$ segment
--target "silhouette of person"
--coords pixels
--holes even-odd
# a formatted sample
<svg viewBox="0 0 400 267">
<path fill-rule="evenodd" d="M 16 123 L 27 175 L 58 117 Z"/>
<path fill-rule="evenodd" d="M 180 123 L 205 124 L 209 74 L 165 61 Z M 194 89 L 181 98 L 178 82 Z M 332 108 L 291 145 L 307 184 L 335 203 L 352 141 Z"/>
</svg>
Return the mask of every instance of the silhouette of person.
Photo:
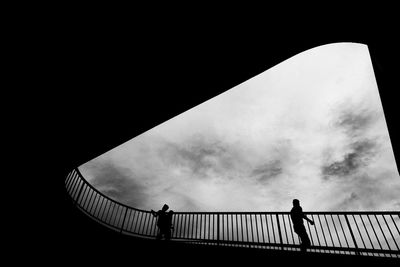
<svg viewBox="0 0 400 267">
<path fill-rule="evenodd" d="M 166 211 L 170 208 L 169 207 L 166 203 L 164 205 L 161 210 L 160 210 L 156 212 L 153 210 L 151 210 L 151 214 L 155 217 L 158 218 L 157 221 L 157 226 L 159 229 L 156 239 L 159 240 L 164 236 L 166 240 L 169 240 L 171 235 L 171 228 L 172 216 L 173 212 L 172 210 L 167 213 Z"/>
<path fill-rule="evenodd" d="M 166 240 L 170 240 L 171 236 L 171 229 L 173 229 L 172 223 L 173 211 L 174 210 L 170 210 L 167 215 L 167 217 L 165 229 L 165 236 Z"/>
<path fill-rule="evenodd" d="M 293 207 L 291 210 L 290 214 L 292 221 L 295 233 L 298 235 L 301 241 L 301 246 L 300 244 L 301 251 L 306 252 L 307 248 L 311 246 L 310 240 L 308 236 L 307 232 L 303 223 L 303 219 L 305 219 L 312 225 L 314 225 L 314 223 L 311 219 L 307 218 L 304 214 L 300 205 L 300 201 L 298 199 L 294 199 L 293 202 Z"/>
</svg>

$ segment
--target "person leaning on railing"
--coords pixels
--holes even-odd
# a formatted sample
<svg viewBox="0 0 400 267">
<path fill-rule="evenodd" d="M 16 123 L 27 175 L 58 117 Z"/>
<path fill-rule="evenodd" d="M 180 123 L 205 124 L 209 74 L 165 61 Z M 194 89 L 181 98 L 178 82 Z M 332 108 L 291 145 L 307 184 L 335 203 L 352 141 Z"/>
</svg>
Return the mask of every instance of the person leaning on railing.
<svg viewBox="0 0 400 267">
<path fill-rule="evenodd" d="M 306 252 L 307 248 L 311 246 L 310 240 L 308 236 L 307 232 L 304 226 L 303 219 L 305 219 L 312 225 L 314 225 L 314 222 L 310 219 L 303 213 L 302 208 L 300 205 L 300 201 L 298 199 L 294 199 L 293 202 L 293 207 L 291 210 L 290 214 L 292 221 L 295 233 L 298 235 L 301 241 L 301 246 L 300 244 L 301 251 Z"/>
<path fill-rule="evenodd" d="M 169 208 L 168 204 L 164 204 L 164 205 L 161 210 L 160 210 L 156 212 L 153 210 L 151 210 L 151 214 L 155 217 L 158 218 L 157 222 L 157 226 L 159 229 L 156 239 L 159 240 L 164 236 L 166 240 L 169 240 L 171 236 L 172 220 L 173 211 L 171 209 L 168 213 L 166 212 Z"/>
</svg>

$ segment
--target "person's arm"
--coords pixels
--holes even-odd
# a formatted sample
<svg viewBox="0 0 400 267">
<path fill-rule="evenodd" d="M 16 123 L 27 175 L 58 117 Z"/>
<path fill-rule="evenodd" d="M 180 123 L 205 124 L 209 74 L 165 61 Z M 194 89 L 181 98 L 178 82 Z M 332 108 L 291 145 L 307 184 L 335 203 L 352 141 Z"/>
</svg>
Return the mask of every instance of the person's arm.
<svg viewBox="0 0 400 267">
<path fill-rule="evenodd" d="M 158 214 L 153 210 L 151 210 L 151 214 L 155 217 L 157 217 Z"/>
<path fill-rule="evenodd" d="M 310 219 L 304 214 L 303 213 L 303 218 L 307 220 L 311 225 L 314 225 L 314 222 Z"/>
</svg>

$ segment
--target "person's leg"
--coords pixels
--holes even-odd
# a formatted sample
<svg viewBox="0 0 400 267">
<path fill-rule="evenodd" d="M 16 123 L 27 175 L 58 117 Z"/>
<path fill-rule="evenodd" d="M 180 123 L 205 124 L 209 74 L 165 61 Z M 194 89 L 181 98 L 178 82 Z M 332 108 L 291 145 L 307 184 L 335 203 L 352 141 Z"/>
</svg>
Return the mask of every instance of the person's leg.
<svg viewBox="0 0 400 267">
<path fill-rule="evenodd" d="M 302 236 L 301 227 L 300 227 L 296 225 L 294 225 L 294 231 L 298 236 L 300 240 L 300 250 L 303 251 L 305 250 L 304 243 L 302 239 Z"/>
<path fill-rule="evenodd" d="M 166 229 L 162 227 L 160 229 L 160 237 L 164 237 L 165 239 L 166 233 Z"/>
<path fill-rule="evenodd" d="M 165 234 L 165 238 L 166 240 L 170 240 L 171 235 L 171 231 L 172 230 L 168 229 Z"/>
<path fill-rule="evenodd" d="M 301 241 L 301 249 L 302 251 L 306 251 L 306 250 L 310 245 L 310 241 L 308 237 L 308 235 L 304 227 L 301 230 L 300 228 L 299 234 Z"/>
<path fill-rule="evenodd" d="M 161 228 L 158 228 L 158 232 L 156 238 L 156 240 L 160 240 L 162 236 Z"/>
</svg>

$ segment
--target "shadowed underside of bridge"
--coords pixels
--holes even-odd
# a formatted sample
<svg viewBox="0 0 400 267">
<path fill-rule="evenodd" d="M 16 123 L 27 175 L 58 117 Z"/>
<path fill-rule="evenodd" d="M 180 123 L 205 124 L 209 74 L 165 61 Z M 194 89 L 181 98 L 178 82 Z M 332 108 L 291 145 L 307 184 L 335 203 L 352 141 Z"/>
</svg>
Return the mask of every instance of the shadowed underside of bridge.
<svg viewBox="0 0 400 267">
<path fill-rule="evenodd" d="M 314 228 L 307 228 L 312 244 L 308 253 L 300 253 L 300 241 L 293 231 L 289 213 L 285 212 L 250 212 L 244 213 L 226 212 L 174 213 L 173 223 L 172 241 L 155 240 L 157 230 L 155 218 L 149 212 L 126 206 L 107 197 L 93 187 L 83 178 L 78 169 L 75 169 L 68 174 L 65 183 L 70 202 L 71 211 L 86 223 L 72 226 L 68 233 L 71 243 L 76 239 L 76 249 L 65 259 L 72 259 L 77 256 L 83 261 L 103 264 L 108 261 L 113 264 L 117 262 L 130 261 L 134 262 L 138 260 L 151 263 L 160 263 L 167 262 L 180 266 L 196 263 L 209 264 L 227 264 L 267 262 L 287 263 L 300 261 L 320 264 L 325 261 L 330 263 L 379 264 L 399 263 L 400 223 L 399 212 L 355 212 L 351 213 L 335 212 L 331 213 L 313 212 L 307 213 L 316 223 Z M 75 231 L 81 227 L 87 231 Z"/>
</svg>

